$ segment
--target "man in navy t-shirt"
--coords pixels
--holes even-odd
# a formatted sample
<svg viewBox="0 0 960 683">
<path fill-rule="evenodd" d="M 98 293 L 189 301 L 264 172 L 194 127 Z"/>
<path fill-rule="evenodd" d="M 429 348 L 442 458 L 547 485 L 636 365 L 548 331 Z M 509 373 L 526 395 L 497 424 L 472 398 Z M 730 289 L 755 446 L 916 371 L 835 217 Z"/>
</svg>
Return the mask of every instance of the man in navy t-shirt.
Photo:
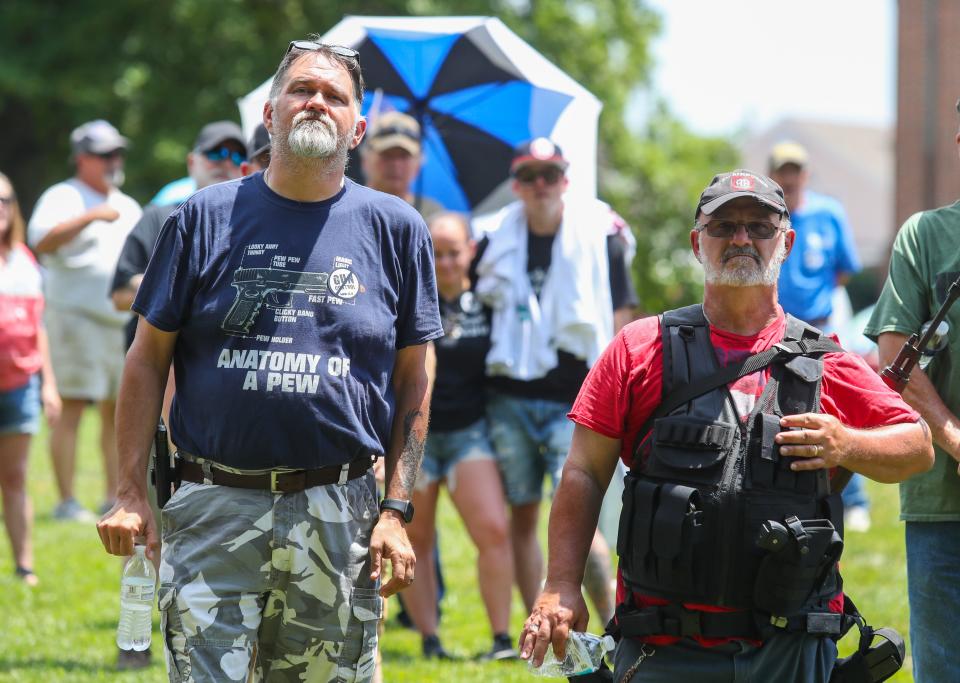
<svg viewBox="0 0 960 683">
<path fill-rule="evenodd" d="M 183 483 L 164 508 L 159 598 L 170 679 L 242 680 L 251 669 L 264 680 L 280 671 L 310 680 L 370 680 L 382 599 L 411 583 L 415 560 L 403 525 L 413 516 L 409 500 L 423 448 L 429 403 L 425 344 L 441 335 L 431 243 L 422 218 L 402 200 L 359 186 L 343 177 L 347 154 L 363 138 L 362 81 L 356 53 L 346 48 L 294 40 L 279 66 L 263 118 L 272 138 L 272 160 L 267 172 L 202 189 L 171 215 L 163 229 L 133 307 L 143 318 L 125 366 L 118 419 L 123 471 L 119 501 L 97 526 L 106 549 L 115 554 L 131 554 L 134 534 L 144 535 L 151 549 L 158 540 L 147 510 L 142 475 L 169 363 L 173 361 L 178 389 L 171 410 L 171 435 L 183 460 Z M 385 456 L 387 497 L 378 509 L 371 463 Z M 391 565 L 391 578 L 377 589 L 387 558 Z"/>
</svg>

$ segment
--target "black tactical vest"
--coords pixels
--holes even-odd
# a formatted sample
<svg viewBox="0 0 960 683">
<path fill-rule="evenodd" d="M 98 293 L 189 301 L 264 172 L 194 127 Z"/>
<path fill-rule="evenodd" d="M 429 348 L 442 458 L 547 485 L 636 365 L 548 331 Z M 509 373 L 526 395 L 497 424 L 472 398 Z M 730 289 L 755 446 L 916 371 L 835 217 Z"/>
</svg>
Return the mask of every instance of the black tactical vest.
<svg viewBox="0 0 960 683">
<path fill-rule="evenodd" d="M 750 415 L 739 415 L 726 385 L 709 391 L 656 420 L 639 434 L 632 470 L 626 478 L 617 548 L 623 580 L 631 591 L 676 601 L 754 610 L 759 622 L 787 627 L 801 617 L 801 631 L 816 617 L 831 618 L 826 604 L 843 586 L 836 566 L 842 549 L 842 506 L 838 494 L 831 495 L 827 470 L 792 472 L 789 457 L 781 457 L 774 441 L 782 415 L 819 411 L 823 351 L 786 357 L 771 364 L 769 380 Z M 711 376 L 719 368 L 701 304 L 662 314 L 664 398 L 677 386 Z M 821 340 L 821 332 L 788 315 L 784 342 Z"/>
</svg>

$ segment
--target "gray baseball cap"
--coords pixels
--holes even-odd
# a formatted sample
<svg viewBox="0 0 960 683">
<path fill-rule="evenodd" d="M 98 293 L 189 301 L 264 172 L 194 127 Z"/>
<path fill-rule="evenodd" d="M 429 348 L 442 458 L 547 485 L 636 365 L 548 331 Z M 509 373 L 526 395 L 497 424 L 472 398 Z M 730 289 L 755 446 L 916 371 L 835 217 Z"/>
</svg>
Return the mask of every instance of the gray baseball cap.
<svg viewBox="0 0 960 683">
<path fill-rule="evenodd" d="M 246 143 L 239 125 L 230 120 L 223 120 L 210 123 L 203 127 L 195 140 L 194 151 L 199 152 L 205 152 L 213 150 L 223 143 L 229 140 L 236 141 L 246 152 Z"/>
<path fill-rule="evenodd" d="M 122 149 L 127 149 L 130 143 L 128 139 L 120 134 L 114 126 L 105 120 L 98 119 L 83 124 L 72 131 L 70 136 L 71 148 L 74 154 L 82 153 L 91 154 L 107 154 Z"/>
</svg>

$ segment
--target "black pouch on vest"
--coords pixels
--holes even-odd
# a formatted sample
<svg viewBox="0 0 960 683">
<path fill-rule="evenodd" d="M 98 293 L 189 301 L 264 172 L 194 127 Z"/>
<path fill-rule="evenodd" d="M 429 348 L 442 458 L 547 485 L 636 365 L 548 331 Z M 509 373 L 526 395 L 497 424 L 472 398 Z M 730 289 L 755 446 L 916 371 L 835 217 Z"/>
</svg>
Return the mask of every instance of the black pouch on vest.
<svg viewBox="0 0 960 683">
<path fill-rule="evenodd" d="M 721 466 L 733 446 L 738 428 L 734 425 L 681 415 L 659 418 L 654 422 L 653 431 L 652 450 L 644 472 L 647 476 L 703 484 L 711 484 L 719 481 Z"/>
<path fill-rule="evenodd" d="M 757 540 L 758 545 L 769 551 L 761 562 L 754 586 L 754 606 L 773 615 L 789 615 L 800 610 L 812 595 L 826 588 L 825 594 L 834 591 L 833 581 L 826 582 L 836 576 L 836 564 L 842 552 L 843 542 L 830 521 L 825 519 L 801 521 L 794 516 L 781 522 L 770 520 L 763 524 Z"/>
<path fill-rule="evenodd" d="M 678 484 L 657 483 L 627 475 L 625 483 L 617 547 L 622 575 L 627 585 L 633 589 L 655 586 L 668 593 L 676 592 L 680 593 L 700 590 L 701 578 L 693 569 L 703 564 L 694 561 L 703 540 L 702 514 L 699 490 Z"/>
</svg>

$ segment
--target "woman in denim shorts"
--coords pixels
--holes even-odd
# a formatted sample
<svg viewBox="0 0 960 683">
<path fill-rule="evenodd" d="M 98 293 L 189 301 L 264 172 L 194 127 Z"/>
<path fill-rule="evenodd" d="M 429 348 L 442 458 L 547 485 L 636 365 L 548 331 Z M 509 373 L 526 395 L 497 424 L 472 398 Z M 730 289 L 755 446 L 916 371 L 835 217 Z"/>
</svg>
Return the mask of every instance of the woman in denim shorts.
<svg viewBox="0 0 960 683">
<path fill-rule="evenodd" d="M 41 402 L 49 420 L 55 420 L 59 413 L 60 402 L 52 372 L 46 334 L 41 323 L 43 304 L 40 273 L 34 258 L 24 244 L 24 226 L 12 185 L 6 176 L 0 172 L 0 487 L 5 525 L 15 562 L 15 573 L 26 585 L 35 586 L 39 582 L 33 571 L 33 556 L 31 540 L 32 506 L 26 490 L 27 463 L 31 438 L 38 430 Z"/>
<path fill-rule="evenodd" d="M 475 249 L 466 220 L 460 214 L 445 213 L 432 218 L 430 225 L 434 248 L 440 309 L 445 335 L 435 343 L 436 374 L 431 403 L 430 429 L 413 498 L 415 517 L 406 529 L 419 561 L 416 580 L 403 594 L 405 606 L 423 639 L 423 652 L 426 657 L 449 658 L 437 636 L 437 576 L 432 558 L 436 541 L 435 518 L 440 485 L 443 481 L 477 549 L 479 586 L 493 634 L 493 648 L 482 657 L 493 661 L 517 657 L 508 632 L 512 582 L 512 559 L 504 494 L 485 420 L 484 374 L 486 353 L 489 348 L 489 313 L 473 295 L 468 271 Z"/>
</svg>

